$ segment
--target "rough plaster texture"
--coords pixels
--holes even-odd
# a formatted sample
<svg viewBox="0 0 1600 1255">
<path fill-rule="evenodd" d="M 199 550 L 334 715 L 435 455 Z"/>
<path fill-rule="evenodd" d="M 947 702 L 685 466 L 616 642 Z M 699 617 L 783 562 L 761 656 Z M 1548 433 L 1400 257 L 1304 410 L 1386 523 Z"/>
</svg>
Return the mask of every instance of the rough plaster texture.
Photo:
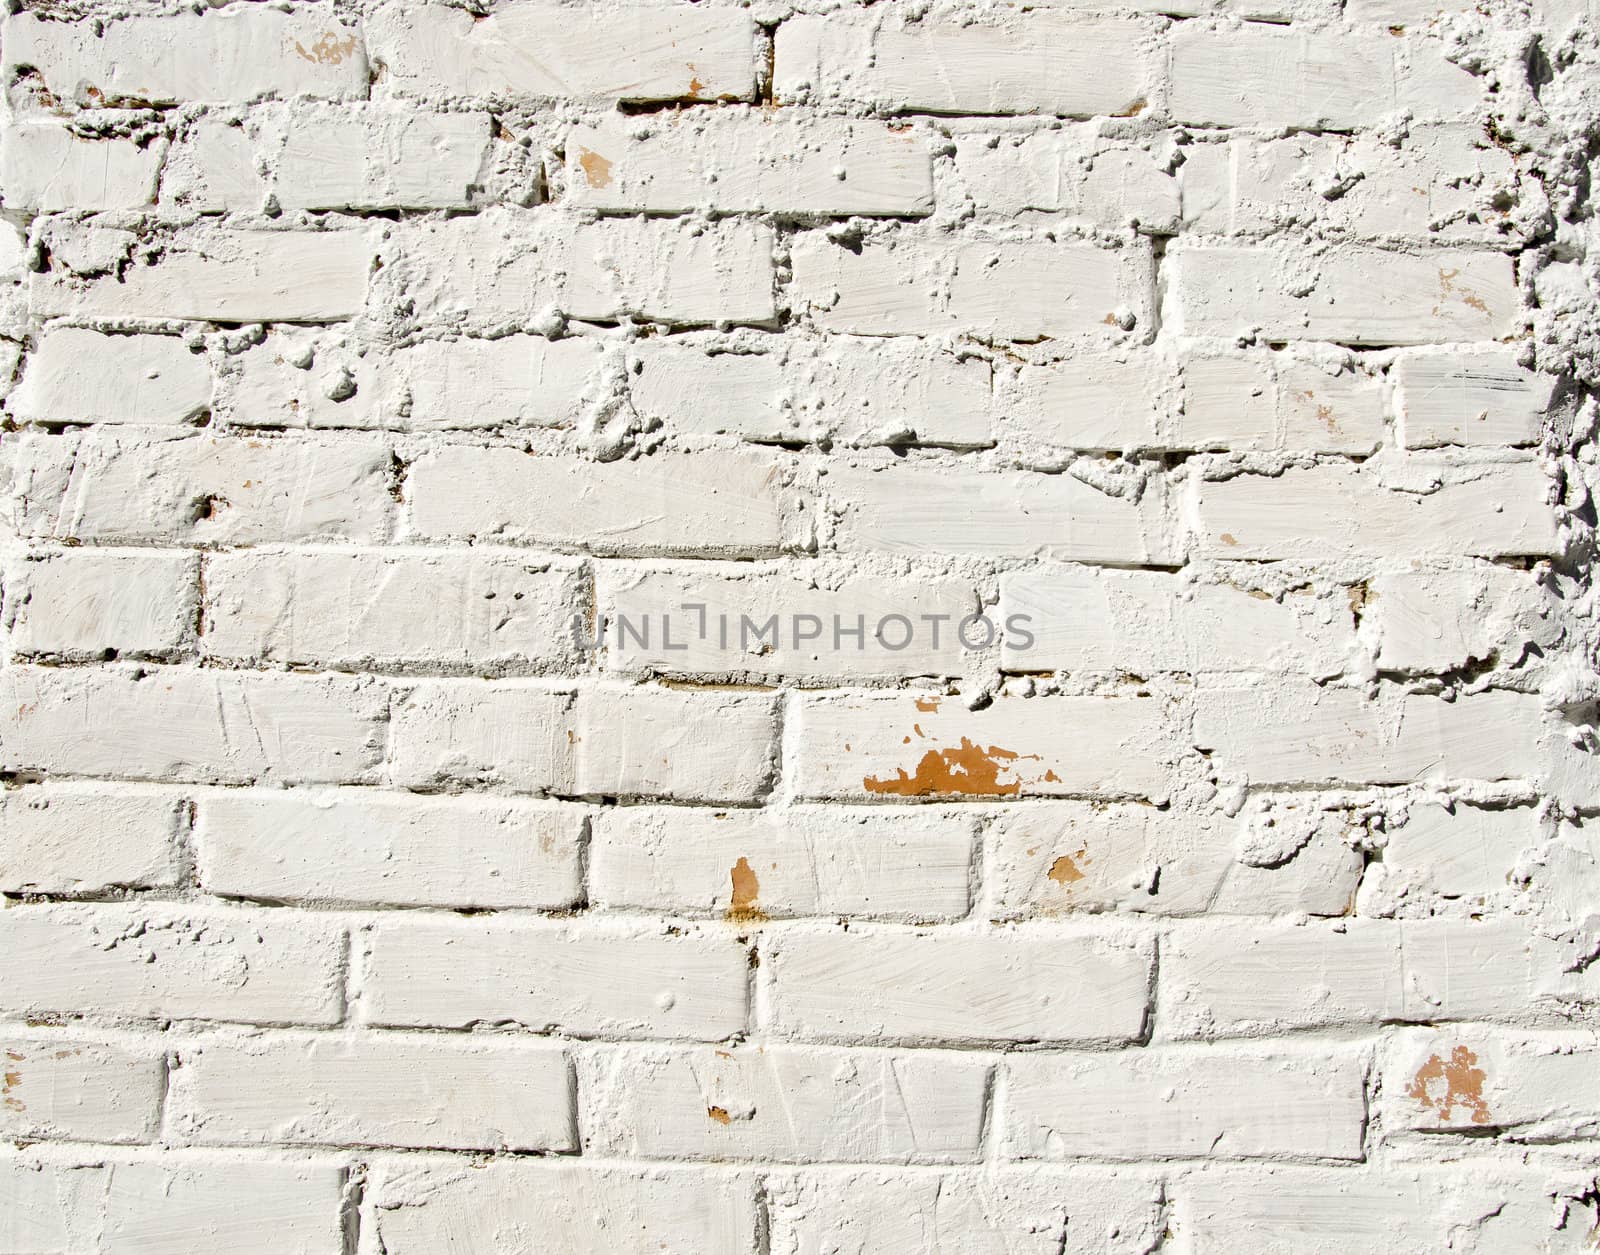
<svg viewBox="0 0 1600 1255">
<path fill-rule="evenodd" d="M 1591 0 L 800 0 L 206 3 L 22 0 L 0 27 L 0 353 L 4 664 L 0 666 L 0 1255 L 394 1255 L 550 1251 L 602 1255 L 1064 1255 L 1068 1252 L 1584 1252 L 1600 1242 L 1600 622 L 1592 584 L 1600 365 L 1600 12 Z M 972 640 L 954 626 L 981 612 L 1004 630 Z"/>
</svg>

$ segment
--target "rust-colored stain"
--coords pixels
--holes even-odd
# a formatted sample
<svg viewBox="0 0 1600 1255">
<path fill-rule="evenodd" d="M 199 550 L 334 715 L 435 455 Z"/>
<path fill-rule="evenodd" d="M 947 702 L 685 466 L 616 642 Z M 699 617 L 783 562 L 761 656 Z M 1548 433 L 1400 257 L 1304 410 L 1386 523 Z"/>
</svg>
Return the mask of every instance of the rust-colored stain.
<svg viewBox="0 0 1600 1255">
<path fill-rule="evenodd" d="M 1453 1107 L 1460 1107 L 1469 1111 L 1471 1123 L 1482 1125 L 1489 1122 L 1490 1115 L 1481 1091 L 1487 1075 L 1477 1065 L 1477 1055 L 1466 1046 L 1458 1045 L 1453 1049 L 1449 1062 L 1444 1061 L 1437 1055 L 1432 1056 L 1420 1067 L 1406 1093 L 1425 1107 L 1437 1109 L 1441 1120 L 1449 1121 Z M 1443 1095 L 1437 1094 L 1439 1081 L 1444 1083 Z"/>
<path fill-rule="evenodd" d="M 295 49 L 302 58 L 317 64 L 338 65 L 353 54 L 356 48 L 357 40 L 353 35 L 340 39 L 335 32 L 330 31 L 323 35 L 311 45 L 309 50 L 298 41 L 295 42 Z"/>
<path fill-rule="evenodd" d="M 580 145 L 578 162 L 590 186 L 594 188 L 605 188 L 611 184 L 613 163 L 602 155 Z"/>
<path fill-rule="evenodd" d="M 758 906 L 759 888 L 758 878 L 746 857 L 741 856 L 731 870 L 731 893 L 730 904 L 725 917 L 732 922 L 760 922 L 767 918 Z"/>
<path fill-rule="evenodd" d="M 3 1084 L 0 1084 L 0 1096 L 6 1109 L 17 1111 L 25 1110 L 25 1104 L 11 1093 L 13 1088 L 20 1085 L 21 1077 L 20 1070 L 13 1069 L 3 1072 Z M 6 1056 L 13 1061 L 20 1061 L 23 1056 L 14 1052 L 8 1051 Z"/>
<path fill-rule="evenodd" d="M 1229 546 L 1236 546 L 1238 542 L 1235 537 L 1228 533 L 1222 533 L 1219 538 L 1222 543 Z"/>
<path fill-rule="evenodd" d="M 1458 291 L 1453 282 L 1459 275 L 1459 269 L 1448 270 L 1441 268 L 1439 274 L 1441 292 L 1443 296 L 1455 295 L 1466 305 L 1486 315 L 1489 311 L 1486 302 L 1476 294 L 1466 290 Z M 1439 312 L 1436 306 L 1434 310 L 1435 316 Z"/>
<path fill-rule="evenodd" d="M 707 1113 L 710 1118 L 720 1124 L 725 1126 L 730 1124 L 731 1118 L 728 1112 L 725 1108 L 718 1106 L 708 1106 Z"/>
<path fill-rule="evenodd" d="M 1020 781 L 1002 781 L 999 774 L 1022 756 L 1015 752 L 992 745 L 984 749 L 963 736 L 959 747 L 927 751 L 918 764 L 914 775 L 908 775 L 902 767 L 893 778 L 865 777 L 863 787 L 870 793 L 909 796 L 948 794 L 978 796 L 1010 796 L 1019 793 Z"/>
<path fill-rule="evenodd" d="M 1054 860 L 1047 874 L 1049 879 L 1063 887 L 1084 879 L 1084 873 L 1079 866 L 1080 862 L 1088 863 L 1086 847 L 1081 847 L 1071 855 L 1061 855 Z"/>
<path fill-rule="evenodd" d="M 914 699 L 914 704 L 917 710 L 924 713 L 937 713 L 940 707 L 941 698 L 937 697 Z"/>
</svg>

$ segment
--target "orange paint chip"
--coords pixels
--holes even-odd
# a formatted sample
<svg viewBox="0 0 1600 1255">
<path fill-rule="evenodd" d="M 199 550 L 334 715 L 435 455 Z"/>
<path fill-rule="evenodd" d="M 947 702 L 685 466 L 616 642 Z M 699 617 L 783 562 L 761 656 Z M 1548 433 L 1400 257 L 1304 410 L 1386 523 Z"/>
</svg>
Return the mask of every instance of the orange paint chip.
<svg viewBox="0 0 1600 1255">
<path fill-rule="evenodd" d="M 895 778 L 866 777 L 862 784 L 869 793 L 905 796 L 925 796 L 939 794 L 978 796 L 1012 796 L 1020 791 L 1020 780 L 1002 781 L 999 774 L 1022 756 L 1013 751 L 990 745 L 986 750 L 963 736 L 959 747 L 926 752 L 918 765 L 914 775 L 908 775 L 904 769 L 898 769 Z"/>
<path fill-rule="evenodd" d="M 940 707 L 941 698 L 935 697 L 929 698 L 916 698 L 914 703 L 917 710 L 926 713 L 937 713 Z"/>
<path fill-rule="evenodd" d="M 759 880 L 746 857 L 741 856 L 731 870 L 731 890 L 730 905 L 725 915 L 726 919 L 732 922 L 763 922 L 767 917 L 757 904 L 759 895 Z"/>
<path fill-rule="evenodd" d="M 580 145 L 578 163 L 589 185 L 594 188 L 603 188 L 609 186 L 612 181 L 611 171 L 613 163 L 602 155 Z"/>
<path fill-rule="evenodd" d="M 1064 887 L 1084 879 L 1084 874 L 1075 860 L 1088 861 L 1086 857 L 1086 848 L 1080 848 L 1072 855 L 1061 855 L 1054 860 L 1048 872 L 1048 879 Z"/>
<path fill-rule="evenodd" d="M 711 1106 L 707 1108 L 707 1113 L 710 1118 L 720 1124 L 725 1126 L 730 1124 L 731 1118 L 729 1114 L 725 1108 L 718 1106 Z"/>
<path fill-rule="evenodd" d="M 1467 1047 L 1459 1045 L 1453 1049 L 1449 1062 L 1445 1062 L 1437 1055 L 1432 1056 L 1420 1067 L 1406 1093 L 1425 1107 L 1437 1110 L 1441 1120 L 1448 1121 L 1454 1108 L 1459 1106 L 1469 1111 L 1471 1123 L 1480 1125 L 1487 1124 L 1491 1118 L 1481 1091 L 1487 1075 L 1477 1066 L 1477 1055 Z M 1437 1093 L 1442 1080 L 1444 1093 Z"/>
</svg>

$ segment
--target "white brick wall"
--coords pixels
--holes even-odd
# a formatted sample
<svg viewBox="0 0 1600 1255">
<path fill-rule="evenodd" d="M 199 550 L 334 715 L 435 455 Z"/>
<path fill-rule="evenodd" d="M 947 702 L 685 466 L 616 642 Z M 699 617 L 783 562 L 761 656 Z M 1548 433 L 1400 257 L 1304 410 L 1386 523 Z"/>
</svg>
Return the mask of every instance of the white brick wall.
<svg viewBox="0 0 1600 1255">
<path fill-rule="evenodd" d="M 1600 345 L 1594 190 L 1600 12 L 1593 0 L 1033 0 L 593 0 L 18 3 L 0 32 L 0 1255 L 394 1255 L 547 1250 L 580 1255 L 1078 1255 L 1592 1251 L 1600 1235 L 1600 603 L 1594 595 Z"/>
</svg>

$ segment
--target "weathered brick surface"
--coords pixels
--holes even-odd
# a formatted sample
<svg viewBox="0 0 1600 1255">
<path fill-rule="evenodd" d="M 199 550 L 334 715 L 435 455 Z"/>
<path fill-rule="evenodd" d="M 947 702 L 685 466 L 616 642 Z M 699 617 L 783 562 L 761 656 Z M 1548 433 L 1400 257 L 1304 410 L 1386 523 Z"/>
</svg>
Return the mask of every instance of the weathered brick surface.
<svg viewBox="0 0 1600 1255">
<path fill-rule="evenodd" d="M 549 1250 L 576 1255 L 1082 1255 L 1590 1251 L 1600 1230 L 1600 756 L 1596 558 L 1596 0 L 1029 0 L 773 0 L 310 0 L 289 4 L 17 0 L 0 29 L 0 1255 L 412 1255 Z"/>
</svg>

